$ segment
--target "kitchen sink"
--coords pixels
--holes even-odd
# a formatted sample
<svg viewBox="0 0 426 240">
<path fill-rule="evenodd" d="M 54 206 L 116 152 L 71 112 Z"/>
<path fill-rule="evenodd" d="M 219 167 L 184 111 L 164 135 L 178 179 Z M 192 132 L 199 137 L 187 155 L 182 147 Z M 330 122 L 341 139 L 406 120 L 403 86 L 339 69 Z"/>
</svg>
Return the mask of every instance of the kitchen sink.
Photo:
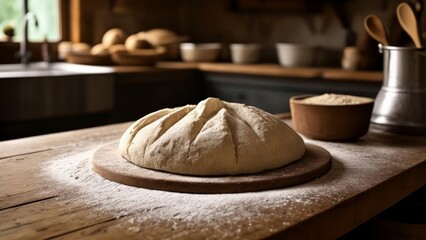
<svg viewBox="0 0 426 240">
<path fill-rule="evenodd" d="M 112 73 L 112 69 L 107 67 L 93 66 L 65 63 L 55 63 L 37 62 L 35 63 L 31 63 L 26 65 L 22 64 L 4 64 L 0 65 L 0 78 L 18 78 L 35 77 L 58 76 L 70 75 L 87 74 L 99 74 Z"/>
</svg>

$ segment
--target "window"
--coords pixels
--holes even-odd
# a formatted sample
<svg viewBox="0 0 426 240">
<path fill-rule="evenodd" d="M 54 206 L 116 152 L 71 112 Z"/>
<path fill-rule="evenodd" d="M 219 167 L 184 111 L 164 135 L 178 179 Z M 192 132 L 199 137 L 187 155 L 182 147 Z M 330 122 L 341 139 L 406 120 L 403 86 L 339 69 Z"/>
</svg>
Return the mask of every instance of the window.
<svg viewBox="0 0 426 240">
<path fill-rule="evenodd" d="M 29 39 L 32 42 L 43 42 L 46 36 L 49 42 L 56 42 L 61 39 L 60 22 L 60 0 L 28 0 L 28 4 L 29 12 L 32 12 L 38 20 L 38 27 L 35 26 L 34 18 L 29 19 L 28 29 Z M 18 41 L 22 38 L 23 20 L 23 6 L 24 0 L 0 0 L 0 32 L 1 40 L 7 39 L 3 32 L 5 28 L 13 27 L 14 31 L 14 36 L 12 41 Z"/>
</svg>

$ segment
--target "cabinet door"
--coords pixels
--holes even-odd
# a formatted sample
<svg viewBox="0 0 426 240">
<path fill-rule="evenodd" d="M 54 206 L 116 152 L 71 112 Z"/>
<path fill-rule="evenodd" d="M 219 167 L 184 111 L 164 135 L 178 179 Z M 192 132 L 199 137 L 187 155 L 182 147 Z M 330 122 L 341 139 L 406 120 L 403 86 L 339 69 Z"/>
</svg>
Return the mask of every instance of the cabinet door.
<svg viewBox="0 0 426 240">
<path fill-rule="evenodd" d="M 243 103 L 249 105 L 254 106 L 271 113 L 281 113 L 290 111 L 289 104 L 289 100 L 291 96 L 313 93 L 315 92 L 306 89 L 300 88 L 288 81 L 284 81 L 278 78 L 273 78 L 225 74 L 210 73 L 205 75 L 205 87 L 207 96 L 217 97 L 223 100 L 227 101 Z"/>
<path fill-rule="evenodd" d="M 305 94 L 305 92 L 290 89 L 285 91 L 278 89 L 259 87 L 245 86 L 230 84 L 220 84 L 218 85 L 212 84 L 208 86 L 208 95 L 219 98 L 226 101 L 243 103 L 247 105 L 255 106 L 268 112 L 274 113 L 290 112 L 289 103 L 290 96 Z"/>
<path fill-rule="evenodd" d="M 381 83 L 372 83 L 344 81 L 325 81 L 321 79 L 289 78 L 254 76 L 231 74 L 209 73 L 204 74 L 205 86 L 205 92 L 207 96 L 216 97 L 226 101 L 237 102 L 255 106 L 271 113 L 281 113 L 290 111 L 289 103 L 289 99 L 293 96 L 309 94 L 338 93 L 370 97 L 374 98 L 380 89 Z"/>
<path fill-rule="evenodd" d="M 187 71 L 181 70 L 176 71 L 129 73 L 124 73 L 116 74 L 115 99 L 115 105 L 113 117 L 113 122 L 132 121 L 142 117 L 147 114 L 163 108 L 171 108 L 197 102 L 200 99 L 196 92 L 199 92 L 193 71 Z"/>
</svg>

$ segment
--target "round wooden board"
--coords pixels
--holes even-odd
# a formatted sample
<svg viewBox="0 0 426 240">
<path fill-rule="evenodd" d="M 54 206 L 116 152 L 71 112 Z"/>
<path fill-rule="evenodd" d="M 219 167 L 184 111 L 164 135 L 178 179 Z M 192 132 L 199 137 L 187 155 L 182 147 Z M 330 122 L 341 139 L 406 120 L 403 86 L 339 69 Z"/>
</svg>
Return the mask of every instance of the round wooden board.
<svg viewBox="0 0 426 240">
<path fill-rule="evenodd" d="M 331 156 L 328 151 L 318 146 L 310 144 L 306 144 L 307 150 L 303 158 L 297 161 L 278 169 L 270 170 L 255 174 L 228 176 L 193 176 L 176 174 L 148 169 L 140 167 L 128 161 L 121 156 L 118 150 L 118 143 L 112 143 L 99 148 L 95 152 L 92 156 L 92 164 L 94 171 L 107 179 L 120 183 L 133 186 L 167 191 L 191 193 L 231 193 L 257 191 L 271 189 L 281 188 L 302 183 L 319 177 L 327 172 L 331 167 Z"/>
</svg>

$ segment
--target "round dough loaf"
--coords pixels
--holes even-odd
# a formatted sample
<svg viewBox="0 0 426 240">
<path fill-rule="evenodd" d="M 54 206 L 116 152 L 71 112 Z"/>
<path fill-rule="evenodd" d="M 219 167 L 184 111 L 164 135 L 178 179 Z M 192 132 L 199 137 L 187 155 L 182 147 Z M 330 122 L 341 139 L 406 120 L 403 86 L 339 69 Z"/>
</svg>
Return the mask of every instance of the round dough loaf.
<svg viewBox="0 0 426 240">
<path fill-rule="evenodd" d="M 216 98 L 208 98 L 197 105 L 191 105 L 170 109 L 165 109 L 149 114 L 138 120 L 129 127 L 120 140 L 119 149 L 122 156 L 129 161 L 142 167 L 181 174 L 209 176 L 210 175 L 231 175 L 257 173 L 262 171 L 281 167 L 301 158 L 306 150 L 303 139 L 285 123 L 274 116 L 257 108 L 241 104 L 222 101 Z"/>
</svg>

